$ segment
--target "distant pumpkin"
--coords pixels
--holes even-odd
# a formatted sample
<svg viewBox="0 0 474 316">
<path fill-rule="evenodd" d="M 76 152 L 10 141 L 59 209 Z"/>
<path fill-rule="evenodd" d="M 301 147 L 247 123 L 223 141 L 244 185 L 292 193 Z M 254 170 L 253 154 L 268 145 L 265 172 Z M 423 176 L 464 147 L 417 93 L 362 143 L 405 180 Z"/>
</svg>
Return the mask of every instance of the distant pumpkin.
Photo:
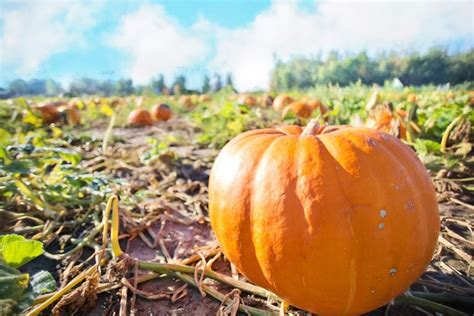
<svg viewBox="0 0 474 316">
<path fill-rule="evenodd" d="M 36 106 L 36 107 L 42 119 L 45 124 L 49 124 L 57 122 L 59 119 L 59 113 L 57 107 L 52 103 L 41 103 Z"/>
<path fill-rule="evenodd" d="M 294 99 L 289 96 L 285 94 L 281 94 L 274 99 L 273 104 L 273 108 L 277 111 L 281 111 L 288 105 L 293 102 L 294 102 Z"/>
<path fill-rule="evenodd" d="M 240 95 L 238 99 L 238 104 L 247 105 L 245 106 L 251 107 L 255 106 L 257 103 L 257 102 L 254 96 L 250 95 Z"/>
<path fill-rule="evenodd" d="M 282 112 L 282 117 L 285 117 L 289 112 L 293 113 L 297 116 L 302 118 L 306 118 L 310 117 L 313 111 L 313 109 L 305 103 L 297 101 L 293 102 L 287 106 L 286 106 Z"/>
<path fill-rule="evenodd" d="M 192 108 L 196 105 L 195 104 L 190 96 L 189 96 L 184 95 L 179 97 L 178 102 L 179 104 L 184 106 L 188 108 Z"/>
<path fill-rule="evenodd" d="M 146 110 L 142 108 L 137 108 L 130 113 L 128 117 L 128 124 L 132 126 L 150 126 L 153 124 L 152 117 L 149 111 Z"/>
<path fill-rule="evenodd" d="M 201 94 L 203 95 L 200 95 L 198 99 L 199 103 L 205 103 L 211 101 L 211 97 L 210 96 L 206 94 Z"/>
<path fill-rule="evenodd" d="M 406 111 L 402 110 L 396 110 L 397 115 L 394 114 L 392 108 L 386 104 L 382 107 L 372 109 L 369 113 L 369 117 L 366 123 L 366 126 L 372 128 L 382 131 L 397 137 L 401 139 L 407 139 L 407 130 L 405 125 L 405 121 L 408 115 Z"/>
<path fill-rule="evenodd" d="M 321 113 L 321 114 L 325 114 L 328 110 L 327 107 L 324 106 L 320 100 L 316 99 L 306 102 L 306 104 L 313 110 L 319 109 Z"/>
<path fill-rule="evenodd" d="M 62 121 L 67 124 L 70 125 L 76 125 L 80 124 L 81 120 L 81 115 L 79 110 L 77 106 L 75 105 L 60 105 L 62 106 L 58 107 L 58 111 Z"/>
<path fill-rule="evenodd" d="M 152 107 L 151 112 L 151 114 L 152 118 L 158 121 L 166 121 L 170 119 L 172 115 L 172 114 L 171 110 L 169 106 L 165 104 L 156 104 Z"/>
</svg>

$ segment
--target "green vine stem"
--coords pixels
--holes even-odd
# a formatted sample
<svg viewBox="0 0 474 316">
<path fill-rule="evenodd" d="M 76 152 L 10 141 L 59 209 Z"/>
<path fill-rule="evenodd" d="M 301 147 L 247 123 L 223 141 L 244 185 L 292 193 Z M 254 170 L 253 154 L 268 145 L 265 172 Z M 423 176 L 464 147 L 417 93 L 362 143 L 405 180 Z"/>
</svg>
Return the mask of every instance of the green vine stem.
<svg viewBox="0 0 474 316">
<path fill-rule="evenodd" d="M 427 299 L 415 296 L 414 297 L 412 292 L 411 296 L 406 294 L 398 297 L 394 300 L 394 304 L 407 304 L 424 308 L 428 309 L 432 311 L 440 313 L 447 316 L 468 316 L 468 314 L 462 312 L 447 306 L 432 301 Z"/>
<path fill-rule="evenodd" d="M 226 275 L 211 270 L 205 269 L 205 276 L 227 284 L 244 291 L 253 294 L 257 295 L 264 298 L 270 298 L 273 300 L 278 301 L 282 300 L 278 296 L 267 290 L 257 286 L 244 282 L 235 279 Z M 174 264 L 159 263 L 143 261 L 139 261 L 138 266 L 143 269 L 165 274 L 175 274 L 175 272 L 187 273 L 191 274 L 195 272 L 196 268 L 189 266 Z"/>
<path fill-rule="evenodd" d="M 446 152 L 446 148 L 449 135 L 452 130 L 458 123 L 462 118 L 462 116 L 459 116 L 451 122 L 446 129 L 442 137 L 440 148 L 440 152 L 444 153 Z"/>
<path fill-rule="evenodd" d="M 470 296 L 466 296 L 456 295 L 449 293 L 438 293 L 420 292 L 416 292 L 412 291 L 411 293 L 413 296 L 441 303 L 459 303 L 469 305 L 471 305 L 474 311 L 474 297 Z"/>
<path fill-rule="evenodd" d="M 242 312 L 257 316 L 267 316 L 275 314 L 271 312 L 242 304 L 239 305 L 239 310 Z M 215 290 L 210 287 L 205 285 L 201 285 L 200 288 L 212 297 L 224 303 L 225 303 L 225 295 Z M 175 276 L 185 282 L 196 287 L 199 287 L 191 276 L 176 271 Z"/>
<path fill-rule="evenodd" d="M 104 224 L 102 223 L 95 228 L 91 231 L 89 235 L 80 241 L 74 248 L 67 252 L 59 254 L 53 254 L 46 251 L 43 254 L 47 257 L 51 259 L 58 260 L 62 260 L 62 259 L 70 256 L 89 244 L 89 243 L 93 241 L 98 233 L 102 231 Z"/>
</svg>

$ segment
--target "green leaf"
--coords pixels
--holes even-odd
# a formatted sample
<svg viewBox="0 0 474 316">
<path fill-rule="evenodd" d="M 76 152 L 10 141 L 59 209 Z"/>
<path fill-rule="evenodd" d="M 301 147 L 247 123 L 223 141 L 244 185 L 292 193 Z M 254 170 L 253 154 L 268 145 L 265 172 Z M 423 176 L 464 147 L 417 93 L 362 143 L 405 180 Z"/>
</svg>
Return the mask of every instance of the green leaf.
<svg viewBox="0 0 474 316">
<path fill-rule="evenodd" d="M 20 267 L 26 263 L 34 259 L 39 256 L 43 253 L 43 246 L 41 242 L 32 240 L 28 240 L 21 236 L 13 234 L 6 235 L 0 236 L 0 255 L 5 263 L 10 266 L 16 268 Z"/>
<path fill-rule="evenodd" d="M 22 311 L 21 307 L 18 309 L 18 302 L 21 301 L 24 294 L 28 289 L 29 283 L 29 274 L 22 274 L 17 270 L 6 265 L 0 260 L 0 297 L 2 298 L 0 301 L 0 315 L 11 315 Z"/>
<path fill-rule="evenodd" d="M 2 161 L 5 163 L 10 163 L 11 161 L 11 159 L 9 158 L 5 148 L 6 147 L 0 146 L 0 161 L 4 160 Z"/>
<path fill-rule="evenodd" d="M 54 152 L 58 153 L 61 158 L 66 161 L 70 163 L 74 166 L 78 164 L 80 162 L 82 158 L 80 154 L 78 153 L 73 151 L 60 148 L 54 148 Z"/>
<path fill-rule="evenodd" d="M 42 270 L 38 272 L 31 277 L 30 284 L 35 294 L 39 295 L 51 292 L 56 290 L 56 282 L 50 272 Z"/>
<path fill-rule="evenodd" d="M 5 164 L 4 170 L 8 172 L 16 174 L 25 175 L 31 174 L 30 166 L 29 162 L 16 160 L 12 162 L 6 165 Z"/>
<path fill-rule="evenodd" d="M 12 315 L 19 314 L 31 306 L 35 298 L 39 295 L 53 291 L 56 289 L 56 282 L 50 273 L 46 271 L 40 271 L 30 278 L 29 274 L 23 274 L 17 270 L 4 264 L 4 262 L 0 259 L 0 315 Z"/>
<path fill-rule="evenodd" d="M 9 145 L 12 139 L 12 135 L 7 131 L 5 129 L 1 129 L 0 127 L 0 145 L 3 146 Z"/>
</svg>

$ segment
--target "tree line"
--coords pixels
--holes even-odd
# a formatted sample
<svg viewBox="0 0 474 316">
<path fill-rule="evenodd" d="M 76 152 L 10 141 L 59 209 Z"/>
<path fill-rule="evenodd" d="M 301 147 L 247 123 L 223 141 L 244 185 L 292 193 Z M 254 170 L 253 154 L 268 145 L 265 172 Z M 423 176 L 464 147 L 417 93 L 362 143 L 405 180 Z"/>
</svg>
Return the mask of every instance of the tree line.
<svg viewBox="0 0 474 316">
<path fill-rule="evenodd" d="M 6 88 L 0 88 L 0 98 L 8 98 L 22 96 L 35 96 L 39 95 L 46 96 L 56 96 L 60 94 L 68 96 L 94 95 L 111 96 L 124 96 L 134 94 L 140 95 L 145 94 L 151 95 L 154 94 L 176 95 L 196 93 L 206 93 L 218 91 L 225 87 L 233 89 L 233 83 L 231 74 L 227 74 L 224 81 L 220 74 L 215 74 L 211 77 L 205 75 L 200 89 L 189 89 L 184 75 L 180 75 L 175 78 L 171 85 L 166 85 L 164 76 L 161 74 L 156 78 L 151 80 L 149 84 L 145 85 L 135 85 L 131 79 L 109 80 L 102 81 L 91 78 L 84 78 L 73 80 L 66 90 L 59 82 L 49 79 L 33 79 L 26 81 L 22 79 L 18 79 L 10 82 Z"/>
<path fill-rule="evenodd" d="M 270 91 L 282 91 L 294 89 L 305 89 L 320 85 L 337 84 L 344 86 L 359 81 L 365 84 L 383 84 L 388 80 L 398 79 L 405 85 L 443 84 L 447 83 L 456 84 L 467 82 L 474 83 L 474 49 L 456 54 L 450 54 L 444 49 L 434 48 L 424 53 L 399 54 L 394 52 L 381 54 L 375 57 L 371 57 L 365 52 L 342 56 L 336 52 L 332 52 L 323 59 L 321 55 L 312 57 L 297 57 L 285 62 L 277 60 L 271 74 Z M 68 96 L 95 95 L 110 96 L 114 95 L 121 96 L 133 94 L 155 94 L 178 95 L 182 94 L 215 92 L 220 90 L 224 87 L 234 89 L 231 74 L 226 74 L 224 81 L 219 73 L 212 76 L 204 75 L 201 87 L 197 89 L 189 89 L 185 75 L 178 75 L 170 85 L 166 85 L 164 75 L 159 75 L 146 85 L 134 85 L 131 79 L 109 80 L 101 81 L 91 78 L 77 79 L 71 82 L 68 88 L 64 88 L 60 83 L 49 79 L 34 79 L 27 81 L 20 79 L 10 82 L 6 88 L 0 88 L 0 98 L 41 95 L 54 96 L 61 94 Z"/>
<path fill-rule="evenodd" d="M 450 55 L 445 49 L 433 48 L 423 54 L 417 53 L 406 54 L 386 53 L 370 58 L 366 52 L 346 56 L 342 56 L 336 52 L 332 52 L 326 57 L 319 56 L 308 58 L 294 58 L 287 62 L 277 61 L 271 75 L 270 89 L 275 91 L 297 89 L 306 89 L 318 85 L 338 84 L 344 86 L 359 81 L 365 84 L 383 84 L 388 80 L 398 79 L 405 85 L 445 84 L 446 83 L 457 84 L 474 81 L 474 49 L 464 52 Z"/>
</svg>

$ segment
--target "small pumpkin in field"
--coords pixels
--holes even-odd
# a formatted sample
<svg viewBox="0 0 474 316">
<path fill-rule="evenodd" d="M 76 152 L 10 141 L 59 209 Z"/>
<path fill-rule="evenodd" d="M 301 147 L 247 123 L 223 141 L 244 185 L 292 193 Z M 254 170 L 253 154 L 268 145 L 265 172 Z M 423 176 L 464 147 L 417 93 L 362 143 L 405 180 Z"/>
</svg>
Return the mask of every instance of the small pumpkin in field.
<svg viewBox="0 0 474 316">
<path fill-rule="evenodd" d="M 413 93 L 409 93 L 411 94 L 408 94 L 407 99 L 407 101 L 413 103 L 417 101 L 417 95 Z"/>
<path fill-rule="evenodd" d="M 237 103 L 243 105 L 245 105 L 249 107 L 254 107 L 257 103 L 257 101 L 254 96 L 250 95 L 242 95 L 240 96 L 239 97 Z"/>
<path fill-rule="evenodd" d="M 297 102 L 293 102 L 287 106 L 286 106 L 282 112 L 282 117 L 284 118 L 289 112 L 294 113 L 297 117 L 306 118 L 310 117 L 313 111 L 313 109 L 305 103 L 303 102 L 295 101 Z"/>
<path fill-rule="evenodd" d="M 391 103 L 386 103 L 382 105 L 384 106 L 373 108 L 375 109 L 370 110 L 368 119 L 365 126 L 372 128 L 385 132 L 401 139 L 407 139 L 407 135 L 406 120 L 409 114 L 405 111 L 400 109 L 394 110 Z"/>
<path fill-rule="evenodd" d="M 209 180 L 209 214 L 212 227 L 226 257 L 251 281 L 270 290 L 292 305 L 320 315 L 359 315 L 382 306 L 405 291 L 424 271 L 430 261 L 437 242 L 440 224 L 439 212 L 434 188 L 426 169 L 411 149 L 395 137 L 373 129 L 344 126 L 319 126 L 313 121 L 303 130 L 299 125 L 248 131 L 231 140 L 222 150 L 216 159 Z"/>
<path fill-rule="evenodd" d="M 152 107 L 151 112 L 151 114 L 152 118 L 158 121 L 166 121 L 170 119 L 172 115 L 172 114 L 171 110 L 169 106 L 165 104 L 156 104 Z"/>
<path fill-rule="evenodd" d="M 75 105 L 60 105 L 62 106 L 58 107 L 58 112 L 63 122 L 69 125 L 76 125 L 80 124 L 81 120 L 81 115 L 79 110 L 77 106 Z"/>
<path fill-rule="evenodd" d="M 146 110 L 142 108 L 138 108 L 136 109 L 135 109 L 131 112 L 130 113 L 128 117 L 128 124 L 132 126 L 151 126 L 153 123 L 152 117 L 149 111 Z"/>
<path fill-rule="evenodd" d="M 196 105 L 195 104 L 190 96 L 182 95 L 184 96 L 180 96 L 178 100 L 178 103 L 188 108 L 192 108 Z"/>
<path fill-rule="evenodd" d="M 211 101 L 211 97 L 210 96 L 206 94 L 203 94 L 198 97 L 198 102 L 201 103 L 205 103 Z"/>
<path fill-rule="evenodd" d="M 276 97 L 273 102 L 273 108 L 277 111 L 281 111 L 288 105 L 293 102 L 294 102 L 294 99 L 289 96 L 285 94 L 281 94 Z"/>
<path fill-rule="evenodd" d="M 327 107 L 323 105 L 321 101 L 317 99 L 313 99 L 306 102 L 307 105 L 314 111 L 318 109 L 319 109 L 321 114 L 323 115 L 328 111 Z"/>
<path fill-rule="evenodd" d="M 54 123 L 58 121 L 60 116 L 57 107 L 52 103 L 40 103 L 35 107 L 38 111 L 42 119 L 45 124 L 49 124 Z"/>
</svg>

